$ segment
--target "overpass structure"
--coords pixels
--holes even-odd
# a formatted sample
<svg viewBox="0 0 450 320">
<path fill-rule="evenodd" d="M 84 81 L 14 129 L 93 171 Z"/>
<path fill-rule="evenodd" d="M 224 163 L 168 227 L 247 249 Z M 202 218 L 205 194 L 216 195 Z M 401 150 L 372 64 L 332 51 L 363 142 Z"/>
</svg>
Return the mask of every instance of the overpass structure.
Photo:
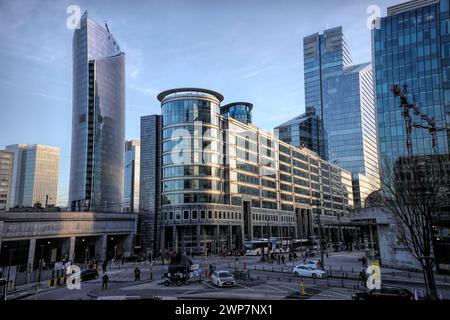
<svg viewBox="0 0 450 320">
<path fill-rule="evenodd" d="M 46 262 L 69 261 L 87 262 L 93 259 L 101 261 L 115 257 L 131 255 L 134 247 L 137 223 L 137 215 L 126 213 L 65 212 L 2 212 L 0 216 L 0 265 L 25 265 L 30 269 L 36 268 L 37 261 L 42 259 Z"/>
</svg>

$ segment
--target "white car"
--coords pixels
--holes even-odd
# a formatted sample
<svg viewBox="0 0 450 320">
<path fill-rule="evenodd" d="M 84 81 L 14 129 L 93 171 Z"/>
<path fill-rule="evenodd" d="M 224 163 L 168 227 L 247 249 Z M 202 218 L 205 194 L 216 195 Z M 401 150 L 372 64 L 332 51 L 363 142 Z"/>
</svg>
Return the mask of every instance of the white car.
<svg viewBox="0 0 450 320">
<path fill-rule="evenodd" d="M 325 278 L 327 273 L 311 265 L 303 264 L 295 267 L 294 267 L 293 271 L 293 275 L 295 276 L 304 277 L 321 278 Z"/>
<path fill-rule="evenodd" d="M 319 268 L 320 264 L 320 260 L 307 260 L 303 263 L 306 265 L 314 267 Z"/>
<path fill-rule="evenodd" d="M 214 271 L 211 277 L 212 284 L 213 284 L 219 287 L 234 286 L 236 285 L 236 282 L 233 276 L 230 272 L 226 271 Z"/>
</svg>

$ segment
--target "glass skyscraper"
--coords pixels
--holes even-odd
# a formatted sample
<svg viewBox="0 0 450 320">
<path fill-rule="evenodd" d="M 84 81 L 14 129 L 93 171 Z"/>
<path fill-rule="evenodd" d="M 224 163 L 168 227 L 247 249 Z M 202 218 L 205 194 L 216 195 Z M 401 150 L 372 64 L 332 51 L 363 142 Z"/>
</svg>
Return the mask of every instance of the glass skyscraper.
<svg viewBox="0 0 450 320">
<path fill-rule="evenodd" d="M 122 204 L 124 181 L 125 108 L 125 57 L 113 35 L 109 31 L 108 26 L 102 27 L 88 17 L 86 11 L 80 20 L 80 28 L 75 31 L 73 38 L 73 100 L 71 166 L 69 196 L 69 204 L 72 210 L 117 211 L 122 211 Z"/>
<path fill-rule="evenodd" d="M 385 160 L 395 161 L 398 156 L 408 156 L 407 144 L 407 131 L 400 107 L 400 100 L 393 95 L 391 87 L 396 84 L 402 86 L 407 84 L 409 91 L 408 96 L 411 103 L 414 95 L 422 114 L 435 119 L 436 129 L 449 128 L 450 122 L 450 23 L 448 1 L 437 1 L 413 1 L 400 5 L 388 8 L 388 15 L 381 18 L 380 28 L 373 31 L 373 57 L 375 64 L 376 94 L 381 162 Z M 449 130 L 435 130 L 435 143 L 433 147 L 433 136 L 429 130 L 432 126 L 418 114 L 411 113 L 413 126 L 411 134 L 412 150 L 412 155 L 444 154 L 449 153 Z"/>
<path fill-rule="evenodd" d="M 17 144 L 15 145 L 7 145 L 6 150 L 14 153 L 13 171 L 11 183 L 11 187 L 10 208 L 17 206 L 20 207 L 31 207 L 38 203 L 43 207 L 57 204 L 57 194 L 59 175 L 59 170 L 60 152 L 59 148 L 43 145 L 38 145 Z"/>
<path fill-rule="evenodd" d="M 139 208 L 139 197 L 140 175 L 140 140 L 131 140 L 125 142 L 125 162 L 124 185 L 124 211 L 130 212 L 132 203 L 133 203 L 133 212 L 138 212 Z"/>
<path fill-rule="evenodd" d="M 450 145 L 450 25 L 449 0 L 414 0 L 387 8 L 387 16 L 380 19 L 380 27 L 373 29 L 373 37 L 372 52 L 375 69 L 377 116 L 381 166 L 388 165 L 385 170 L 395 168 L 399 164 L 423 163 L 432 164 L 448 158 Z M 450 216 L 448 202 L 442 201 L 442 207 L 433 215 L 437 236 L 433 241 L 438 270 L 449 272 L 450 268 Z M 404 92 L 410 103 L 416 102 L 417 109 L 406 112 L 400 105 L 400 99 L 394 96 L 392 89 L 394 85 L 399 85 L 400 90 Z"/>
<path fill-rule="evenodd" d="M 351 171 L 353 175 L 353 186 L 355 207 L 364 206 L 365 198 L 374 190 L 378 188 L 379 182 L 377 138 L 373 86 L 372 64 L 368 63 L 353 65 L 348 46 L 341 27 L 325 30 L 322 35 L 318 33 L 307 36 L 303 39 L 305 97 L 305 105 L 309 108 L 314 107 L 317 115 L 317 120 L 309 126 L 305 126 L 302 131 L 293 130 L 292 124 L 302 121 L 306 114 L 293 119 L 284 124 L 277 127 L 282 140 L 289 141 L 298 147 L 302 145 L 315 151 L 323 158 L 331 162 L 337 163 L 343 168 Z M 291 126 L 290 131 L 286 125 Z"/>
</svg>

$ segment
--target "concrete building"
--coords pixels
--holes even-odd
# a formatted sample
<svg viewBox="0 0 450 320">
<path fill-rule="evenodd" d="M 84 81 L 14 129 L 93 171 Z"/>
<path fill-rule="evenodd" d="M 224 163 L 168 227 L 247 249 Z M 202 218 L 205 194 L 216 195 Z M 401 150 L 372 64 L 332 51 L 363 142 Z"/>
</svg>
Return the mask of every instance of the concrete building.
<svg viewBox="0 0 450 320">
<path fill-rule="evenodd" d="M 316 154 L 306 149 L 300 149 L 280 141 L 272 134 L 256 127 L 247 121 L 252 115 L 237 120 L 220 106 L 224 96 L 212 90 L 193 88 L 180 88 L 159 93 L 158 99 L 161 103 L 162 117 L 155 115 L 141 118 L 141 209 L 152 211 L 148 216 L 156 217 L 156 233 L 160 242 L 157 248 L 175 250 L 198 250 L 205 247 L 209 253 L 227 249 L 242 248 L 243 241 L 265 237 L 290 238 L 308 237 L 319 233 L 315 217 L 321 216 L 326 236 L 337 241 L 345 231 L 334 225 L 340 218 L 345 220 L 353 205 L 351 173 L 323 160 Z M 160 196 L 161 203 L 151 203 Z M 248 106 L 248 102 L 238 104 Z"/>
<path fill-rule="evenodd" d="M 59 175 L 60 149 L 56 147 L 36 144 L 37 145 L 17 144 L 15 145 L 7 145 L 6 150 L 14 153 L 13 176 L 12 174 L 11 192 L 10 207 L 29 207 L 34 206 L 39 203 L 43 207 L 57 205 L 57 195 Z"/>
<path fill-rule="evenodd" d="M 73 38 L 73 92 L 71 161 L 69 195 L 69 205 L 72 210 L 116 211 L 121 213 L 124 190 L 124 154 L 125 132 L 125 58 L 117 41 L 111 33 L 107 25 L 104 28 L 88 17 L 87 10 L 81 18 L 80 28 L 75 30 Z"/>
<path fill-rule="evenodd" d="M 131 140 L 125 142 L 125 165 L 124 188 L 124 192 L 123 203 L 125 212 L 130 212 L 133 206 L 133 212 L 138 212 L 139 208 L 139 199 L 140 177 L 140 140 Z"/>
<path fill-rule="evenodd" d="M 305 105 L 315 107 L 318 119 L 316 125 L 311 125 L 309 130 L 304 131 L 292 130 L 284 133 L 283 140 L 289 141 L 298 147 L 302 144 L 309 145 L 324 159 L 337 163 L 343 168 L 352 172 L 355 207 L 364 207 L 364 197 L 379 187 L 378 155 L 372 65 L 368 63 L 353 65 L 346 39 L 343 33 L 342 26 L 325 30 L 322 34 L 317 33 L 307 36 L 303 40 L 304 71 L 305 85 Z M 367 190 L 367 184 L 363 181 L 371 181 L 371 186 Z M 288 121 L 289 125 L 299 121 Z M 286 138 L 287 132 L 292 136 Z M 314 143 L 310 142 L 313 136 Z"/>
<path fill-rule="evenodd" d="M 5 212 L 0 214 L 0 267 L 8 266 L 11 262 L 11 266 L 21 266 L 20 271 L 38 269 L 40 259 L 43 259 L 46 264 L 64 261 L 69 261 L 77 263 L 86 263 L 95 259 L 102 261 L 132 254 L 134 243 L 136 227 L 136 218 L 134 214 L 117 213 L 72 212 Z"/>
<path fill-rule="evenodd" d="M 13 171 L 14 157 L 14 153 L 6 151 L 0 150 L 0 211 L 6 211 L 9 209 L 11 193 L 11 188 Z"/>
</svg>

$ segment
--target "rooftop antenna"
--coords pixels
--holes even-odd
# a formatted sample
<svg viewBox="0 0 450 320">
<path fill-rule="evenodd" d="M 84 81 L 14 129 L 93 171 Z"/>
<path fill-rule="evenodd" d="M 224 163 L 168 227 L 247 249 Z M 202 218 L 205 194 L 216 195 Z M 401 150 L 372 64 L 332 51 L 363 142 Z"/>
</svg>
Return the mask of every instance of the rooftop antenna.
<svg viewBox="0 0 450 320">
<path fill-rule="evenodd" d="M 110 32 L 110 31 L 108 27 L 106 20 L 105 22 L 105 26 L 108 32 L 109 34 Z"/>
</svg>

